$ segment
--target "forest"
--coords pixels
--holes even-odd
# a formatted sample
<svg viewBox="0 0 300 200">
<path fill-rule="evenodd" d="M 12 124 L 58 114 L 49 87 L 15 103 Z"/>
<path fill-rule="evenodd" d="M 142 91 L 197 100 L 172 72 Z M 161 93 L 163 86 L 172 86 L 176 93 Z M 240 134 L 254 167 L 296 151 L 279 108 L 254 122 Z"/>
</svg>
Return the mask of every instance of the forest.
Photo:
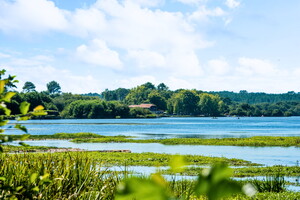
<svg viewBox="0 0 300 200">
<path fill-rule="evenodd" d="M 82 94 L 62 93 L 60 85 L 56 81 L 52 81 L 47 84 L 47 90 L 41 92 L 35 91 L 35 85 L 31 82 L 26 82 L 23 87 L 21 92 L 19 92 L 13 97 L 11 102 L 7 105 L 13 114 L 18 114 L 20 102 L 26 101 L 30 103 L 31 109 L 39 105 L 43 105 L 48 112 L 48 118 L 134 118 L 157 117 L 158 115 L 151 112 L 147 109 L 139 108 L 129 108 L 129 105 L 148 104 L 155 104 L 160 112 L 160 116 L 205 116 L 209 117 L 230 116 L 271 116 L 275 117 L 280 116 L 300 116 L 300 94 L 292 91 L 282 94 L 252 93 L 243 90 L 238 93 L 226 91 L 218 92 L 209 92 L 193 89 L 192 90 L 186 89 L 170 90 L 163 82 L 156 86 L 149 82 L 130 89 L 122 88 L 111 90 L 107 89 L 100 94 L 94 93 Z M 8 86 L 7 90 L 15 90 L 15 85 Z"/>
</svg>

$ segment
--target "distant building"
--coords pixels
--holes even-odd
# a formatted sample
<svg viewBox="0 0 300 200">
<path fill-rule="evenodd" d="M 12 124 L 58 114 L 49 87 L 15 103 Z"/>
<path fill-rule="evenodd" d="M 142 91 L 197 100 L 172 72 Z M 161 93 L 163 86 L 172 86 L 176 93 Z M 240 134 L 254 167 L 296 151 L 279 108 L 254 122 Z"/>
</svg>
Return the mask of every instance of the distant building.
<svg viewBox="0 0 300 200">
<path fill-rule="evenodd" d="M 138 105 L 129 105 L 129 108 L 141 108 L 148 109 L 152 112 L 156 112 L 157 110 L 157 106 L 154 104 L 142 104 Z"/>
</svg>

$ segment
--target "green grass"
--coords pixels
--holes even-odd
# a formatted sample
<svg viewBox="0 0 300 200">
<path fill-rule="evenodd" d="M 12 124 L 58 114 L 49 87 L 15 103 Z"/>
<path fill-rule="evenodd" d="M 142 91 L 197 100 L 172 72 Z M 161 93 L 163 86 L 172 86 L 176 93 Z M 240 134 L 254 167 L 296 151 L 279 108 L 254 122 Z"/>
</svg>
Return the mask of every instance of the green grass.
<svg viewBox="0 0 300 200">
<path fill-rule="evenodd" d="M 69 139 L 73 142 L 80 143 L 112 143 L 110 142 L 119 143 L 158 143 L 166 145 L 213 145 L 236 146 L 252 146 L 256 147 L 265 146 L 281 146 L 286 147 L 293 146 L 300 147 L 300 137 L 286 137 L 264 136 L 257 136 L 246 138 L 225 138 L 219 139 L 217 138 L 213 139 L 191 138 L 180 138 L 158 139 L 135 139 L 134 137 L 121 135 L 115 136 L 106 136 L 100 135 L 93 133 L 89 133 L 82 132 L 78 133 L 58 133 L 51 135 L 30 135 L 28 140 L 34 140 L 57 139 Z M 19 135 L 9 135 L 15 140 L 19 139 L 22 137 Z"/>
<path fill-rule="evenodd" d="M 111 142 L 134 143 L 159 143 L 167 145 L 214 145 L 237 146 L 253 146 L 257 147 L 262 146 L 285 146 L 283 147 L 295 146 L 300 147 L 300 137 L 285 137 L 263 136 L 257 136 L 246 138 L 232 138 L 212 139 L 190 138 L 181 138 L 159 139 L 145 139 L 147 140 L 132 139 L 125 137 L 116 136 L 112 136 L 106 137 L 105 136 L 101 138 L 81 138 L 73 139 L 72 142 L 83 143 L 104 143 Z"/>
<path fill-rule="evenodd" d="M 70 139 L 83 138 L 87 139 L 98 138 L 105 138 L 110 136 L 105 136 L 93 133 L 84 132 L 80 132 L 78 133 L 56 133 L 52 135 L 29 135 L 29 136 L 27 140 L 37 140 L 56 139 Z M 11 139 L 17 140 L 21 138 L 23 136 L 21 135 L 1 135 L 1 137 L 9 136 L 13 138 Z M 124 138 L 131 138 L 128 136 L 113 136 L 111 137 Z"/>
<path fill-rule="evenodd" d="M 51 153 L 57 157 L 72 156 L 85 156 L 90 158 L 99 163 L 103 163 L 107 166 L 164 166 L 168 166 L 170 161 L 174 156 L 169 154 L 149 153 L 136 153 L 114 152 L 69 152 L 67 153 Z M 214 157 L 194 155 L 186 155 L 184 157 L 188 164 L 195 165 L 208 165 L 216 163 L 224 162 L 232 166 L 257 166 L 258 164 L 248 161 L 240 159 L 232 159 L 221 157 Z M 35 153 L 31 155 L 32 159 L 37 160 L 41 159 L 49 153 Z M 12 154 L 11 157 L 19 155 Z"/>
<path fill-rule="evenodd" d="M 6 145 L 2 145 L 3 151 L 4 152 L 16 153 L 19 152 L 27 152 L 42 151 L 46 151 L 50 149 L 54 149 L 58 147 L 39 146 L 20 146 Z"/>
<path fill-rule="evenodd" d="M 236 168 L 232 168 L 234 178 L 235 177 L 246 177 L 265 176 L 274 176 L 278 175 L 285 176 L 300 176 L 300 167 L 298 166 L 273 166 L 269 167 L 250 167 Z M 181 173 L 180 174 L 182 175 L 195 176 L 200 173 L 203 169 L 203 167 L 188 167 Z M 165 170 L 161 173 L 168 174 L 174 174 L 169 170 Z"/>
<path fill-rule="evenodd" d="M 0 199 L 8 199 L 14 197 L 21 199 L 93 199 L 113 200 L 117 184 L 126 176 L 131 176 L 124 173 L 113 172 L 104 166 L 119 164 L 131 164 L 143 163 L 145 159 L 147 160 L 144 164 L 151 162 L 154 164 L 166 164 L 172 156 L 162 154 L 146 153 L 142 154 L 124 153 L 109 153 L 87 152 L 72 152 L 68 153 L 50 153 L 0 154 Z M 193 193 L 195 185 L 195 181 L 188 180 L 172 181 L 167 182 L 167 187 L 175 193 L 177 199 L 196 200 Z M 225 199 L 247 200 L 254 199 L 284 199 L 291 200 L 300 198 L 300 193 L 292 192 L 284 192 L 280 193 L 259 193 L 253 198 L 247 197 L 243 195 L 233 196 Z M 218 161 L 225 158 L 211 158 L 195 156 L 188 156 L 187 159 L 190 163 L 207 163 L 213 161 Z M 206 197 L 200 197 L 199 199 L 206 199 Z"/>
</svg>

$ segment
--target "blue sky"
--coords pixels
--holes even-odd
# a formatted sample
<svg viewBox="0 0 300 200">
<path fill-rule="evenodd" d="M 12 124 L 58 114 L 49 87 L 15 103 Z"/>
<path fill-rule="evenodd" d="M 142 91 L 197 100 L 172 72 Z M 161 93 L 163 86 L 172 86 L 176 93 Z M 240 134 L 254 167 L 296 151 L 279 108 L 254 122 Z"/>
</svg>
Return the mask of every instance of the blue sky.
<svg viewBox="0 0 300 200">
<path fill-rule="evenodd" d="M 119 87 L 131 88 L 149 81 L 157 85 L 163 82 L 172 89 L 184 88 L 211 91 L 218 91 L 225 90 L 232 91 L 247 90 L 251 92 L 283 93 L 289 91 L 300 92 L 300 21 L 300 1 L 296 0 L 285 1 L 279 0 L 95 0 L 0 0 L 0 67 L 7 69 L 9 74 L 18 75 L 20 90 L 25 81 L 32 81 L 36 86 L 38 91 L 45 90 L 48 82 L 55 80 L 61 85 L 63 91 L 75 93 L 101 92 L 105 89 L 115 89 Z"/>
</svg>

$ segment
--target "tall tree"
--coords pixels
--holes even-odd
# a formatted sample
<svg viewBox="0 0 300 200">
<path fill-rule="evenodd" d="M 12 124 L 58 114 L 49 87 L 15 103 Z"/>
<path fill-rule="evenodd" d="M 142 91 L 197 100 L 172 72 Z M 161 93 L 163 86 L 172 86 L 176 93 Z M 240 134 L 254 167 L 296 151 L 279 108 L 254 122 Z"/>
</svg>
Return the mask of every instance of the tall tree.
<svg viewBox="0 0 300 200">
<path fill-rule="evenodd" d="M 158 107 L 158 109 L 162 110 L 166 110 L 167 108 L 167 104 L 166 100 L 157 90 L 153 90 L 148 96 L 149 101 L 154 104 Z"/>
<path fill-rule="evenodd" d="M 196 92 L 197 91 L 191 90 L 180 90 L 179 92 L 174 94 L 171 99 L 173 111 L 173 113 L 184 115 L 192 115 L 197 114 L 198 110 L 198 107 L 199 97 Z"/>
<path fill-rule="evenodd" d="M 160 83 L 157 87 L 158 91 L 159 90 L 165 91 L 169 89 L 164 83 Z"/>
<path fill-rule="evenodd" d="M 59 84 L 57 83 L 59 82 L 53 81 L 52 81 L 48 83 L 47 86 L 48 92 L 51 94 L 60 94 L 61 92 L 61 88 Z"/>
<path fill-rule="evenodd" d="M 23 89 L 23 92 L 28 93 L 29 92 L 33 92 L 37 90 L 35 90 L 36 86 L 31 82 L 28 81 L 26 82 L 25 83 L 22 89 Z"/>
</svg>

